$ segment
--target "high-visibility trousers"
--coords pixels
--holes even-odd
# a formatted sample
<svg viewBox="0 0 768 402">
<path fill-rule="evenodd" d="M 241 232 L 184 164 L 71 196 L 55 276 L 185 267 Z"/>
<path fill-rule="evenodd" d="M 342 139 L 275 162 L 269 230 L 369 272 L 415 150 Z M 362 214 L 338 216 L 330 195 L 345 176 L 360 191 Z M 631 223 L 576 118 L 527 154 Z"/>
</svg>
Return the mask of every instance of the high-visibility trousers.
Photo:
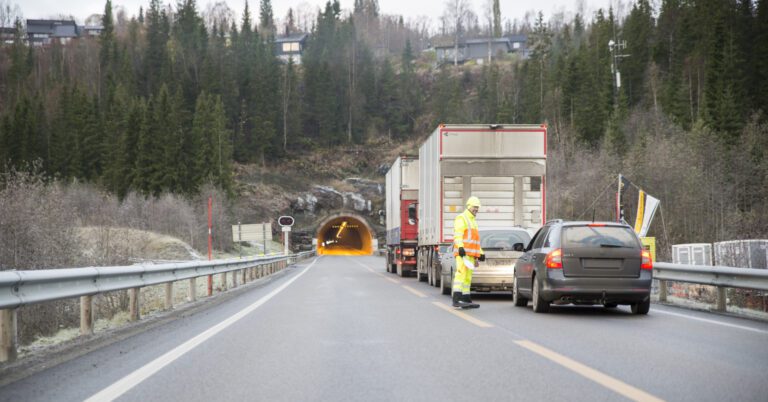
<svg viewBox="0 0 768 402">
<path fill-rule="evenodd" d="M 465 266 L 464 262 L 464 258 L 470 259 L 475 264 L 476 257 L 469 256 L 465 257 L 456 256 L 455 261 L 456 269 L 453 281 L 452 292 L 460 292 L 464 295 L 470 295 L 470 290 L 472 275 L 472 270 Z"/>
</svg>

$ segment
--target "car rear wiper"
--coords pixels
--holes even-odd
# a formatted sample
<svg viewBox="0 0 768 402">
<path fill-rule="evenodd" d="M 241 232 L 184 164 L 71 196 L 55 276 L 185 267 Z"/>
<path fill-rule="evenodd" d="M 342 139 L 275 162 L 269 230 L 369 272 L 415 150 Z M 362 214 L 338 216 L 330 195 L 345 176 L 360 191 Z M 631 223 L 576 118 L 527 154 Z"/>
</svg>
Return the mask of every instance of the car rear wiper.
<svg viewBox="0 0 768 402">
<path fill-rule="evenodd" d="M 601 246 L 599 247 L 617 248 L 622 248 L 626 246 L 621 245 L 611 244 L 607 244 L 603 243 L 599 245 Z"/>
</svg>

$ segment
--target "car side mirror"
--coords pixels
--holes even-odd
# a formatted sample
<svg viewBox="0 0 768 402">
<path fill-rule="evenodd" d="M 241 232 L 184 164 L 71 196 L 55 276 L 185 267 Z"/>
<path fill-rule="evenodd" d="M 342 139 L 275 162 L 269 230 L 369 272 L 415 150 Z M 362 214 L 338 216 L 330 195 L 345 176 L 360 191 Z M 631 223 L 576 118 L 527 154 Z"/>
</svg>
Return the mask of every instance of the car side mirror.
<svg viewBox="0 0 768 402">
<path fill-rule="evenodd" d="M 523 243 L 515 243 L 513 246 L 514 251 L 522 252 L 525 251 L 525 247 Z"/>
</svg>

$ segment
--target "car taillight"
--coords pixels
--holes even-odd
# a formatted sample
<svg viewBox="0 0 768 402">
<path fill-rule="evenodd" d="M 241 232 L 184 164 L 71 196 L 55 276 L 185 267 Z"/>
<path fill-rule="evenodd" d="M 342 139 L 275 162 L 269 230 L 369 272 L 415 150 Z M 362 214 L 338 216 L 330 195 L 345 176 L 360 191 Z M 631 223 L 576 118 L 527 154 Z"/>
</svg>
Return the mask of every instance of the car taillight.
<svg viewBox="0 0 768 402">
<path fill-rule="evenodd" d="M 407 248 L 403 250 L 403 255 L 406 256 L 414 256 L 415 254 L 415 253 L 414 249 Z"/>
<path fill-rule="evenodd" d="M 396 249 L 396 254 L 400 254 L 401 253 L 400 249 Z"/>
<path fill-rule="evenodd" d="M 642 260 L 641 265 L 641 269 L 652 270 L 653 268 L 653 263 L 651 257 L 650 252 L 644 249 L 641 253 Z"/>
<path fill-rule="evenodd" d="M 556 249 L 551 252 L 546 256 L 545 261 L 545 266 L 550 269 L 562 269 L 562 253 L 561 249 Z"/>
</svg>

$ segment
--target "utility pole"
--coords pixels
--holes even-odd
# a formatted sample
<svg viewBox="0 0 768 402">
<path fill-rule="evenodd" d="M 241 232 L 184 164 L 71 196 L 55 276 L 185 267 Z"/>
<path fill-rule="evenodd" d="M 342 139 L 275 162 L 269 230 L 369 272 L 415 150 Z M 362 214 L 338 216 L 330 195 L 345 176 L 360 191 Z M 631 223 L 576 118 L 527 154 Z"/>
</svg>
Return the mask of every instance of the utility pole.
<svg viewBox="0 0 768 402">
<path fill-rule="evenodd" d="M 621 75 L 618 66 L 619 60 L 622 58 L 629 57 L 629 54 L 620 54 L 627 47 L 626 41 L 617 42 L 619 41 L 612 39 L 608 41 L 608 46 L 611 53 L 611 69 L 614 92 L 614 108 L 618 108 L 618 103 L 619 93 L 621 86 Z"/>
</svg>

